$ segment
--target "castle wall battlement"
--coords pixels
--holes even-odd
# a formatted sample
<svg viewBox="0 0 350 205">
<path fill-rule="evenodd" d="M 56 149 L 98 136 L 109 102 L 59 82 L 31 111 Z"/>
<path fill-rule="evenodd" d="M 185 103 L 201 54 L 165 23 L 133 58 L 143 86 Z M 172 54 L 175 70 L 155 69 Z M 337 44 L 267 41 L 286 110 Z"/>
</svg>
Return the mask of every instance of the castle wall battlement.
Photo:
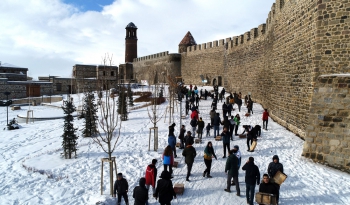
<svg viewBox="0 0 350 205">
<path fill-rule="evenodd" d="M 329 151 L 328 144 L 333 137 L 323 138 L 324 142 L 319 142 L 322 136 L 335 136 L 343 140 L 348 140 L 349 136 L 344 130 L 341 134 L 330 127 L 333 123 L 316 124 L 313 117 L 318 114 L 312 108 L 317 105 L 320 109 L 325 109 L 330 106 L 323 103 L 333 103 L 333 107 L 339 104 L 339 99 L 349 95 L 348 79 L 343 83 L 332 84 L 334 101 L 324 98 L 322 94 L 314 93 L 319 87 L 326 86 L 322 83 L 318 83 L 318 77 L 325 74 L 344 73 L 350 73 L 350 56 L 348 52 L 350 41 L 350 14 L 348 10 L 350 4 L 350 0 L 329 1 L 321 0 L 317 1 L 303 0 L 277 0 L 272 6 L 265 23 L 240 35 L 193 46 L 187 48 L 187 52 L 181 54 L 181 74 L 186 84 L 202 84 L 201 74 L 206 78 L 210 85 L 215 83 L 223 86 L 230 92 L 242 92 L 244 96 L 249 93 L 254 101 L 262 104 L 264 108 L 268 108 L 272 118 L 305 140 L 304 156 L 317 161 L 321 161 L 340 168 L 350 170 L 350 163 L 346 155 L 348 151 L 348 147 L 333 140 L 331 149 L 337 150 L 337 152 Z M 314 124 L 314 129 L 323 131 L 307 131 L 309 124 Z M 350 126 L 348 121 L 344 123 L 337 123 L 344 128 Z M 349 116 L 349 112 L 339 112 L 343 114 Z M 338 82 L 345 81 L 341 78 Z M 334 120 L 340 120 L 336 116 Z"/>
<path fill-rule="evenodd" d="M 146 56 L 135 58 L 134 58 L 133 62 L 137 62 L 147 60 L 158 58 L 167 57 L 167 56 L 172 54 L 169 54 L 169 51 L 164 51 L 166 52 L 162 52 L 154 54 L 153 54 Z"/>
</svg>

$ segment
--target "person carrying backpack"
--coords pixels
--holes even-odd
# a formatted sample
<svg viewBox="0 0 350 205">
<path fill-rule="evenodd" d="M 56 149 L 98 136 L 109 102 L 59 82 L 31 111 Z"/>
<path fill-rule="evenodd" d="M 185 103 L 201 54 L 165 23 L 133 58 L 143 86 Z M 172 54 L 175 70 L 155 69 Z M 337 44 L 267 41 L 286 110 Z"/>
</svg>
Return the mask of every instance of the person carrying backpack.
<svg viewBox="0 0 350 205">
<path fill-rule="evenodd" d="M 190 121 L 190 124 L 192 128 L 193 137 L 195 138 L 196 129 L 197 125 L 197 120 L 198 119 L 194 118 Z"/>
</svg>

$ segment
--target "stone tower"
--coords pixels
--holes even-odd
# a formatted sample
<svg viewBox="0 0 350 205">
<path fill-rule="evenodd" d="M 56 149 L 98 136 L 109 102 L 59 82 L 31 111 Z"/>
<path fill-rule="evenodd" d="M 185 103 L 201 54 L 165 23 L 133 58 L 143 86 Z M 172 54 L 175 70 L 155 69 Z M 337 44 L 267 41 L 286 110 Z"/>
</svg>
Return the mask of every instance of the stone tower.
<svg viewBox="0 0 350 205">
<path fill-rule="evenodd" d="M 126 29 L 125 48 L 125 63 L 129 63 L 128 62 L 132 63 L 134 58 L 137 58 L 137 28 L 133 22 L 131 22 L 126 26 L 125 30 Z"/>
<path fill-rule="evenodd" d="M 189 30 L 182 40 L 179 45 L 179 49 L 178 51 L 179 53 L 186 52 L 188 46 L 197 45 L 196 42 L 193 37 L 191 33 L 190 32 Z"/>
</svg>

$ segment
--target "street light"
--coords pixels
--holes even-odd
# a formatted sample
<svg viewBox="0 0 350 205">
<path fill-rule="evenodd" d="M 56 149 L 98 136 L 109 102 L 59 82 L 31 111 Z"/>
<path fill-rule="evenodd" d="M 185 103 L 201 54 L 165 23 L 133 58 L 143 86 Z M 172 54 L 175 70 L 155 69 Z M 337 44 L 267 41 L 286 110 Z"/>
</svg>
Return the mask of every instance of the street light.
<svg viewBox="0 0 350 205">
<path fill-rule="evenodd" d="M 8 109 L 9 103 L 8 96 L 12 93 L 8 92 L 4 92 L 4 93 L 7 97 L 7 103 L 6 101 L 7 109 L 7 125 L 9 125 L 8 120 Z"/>
</svg>

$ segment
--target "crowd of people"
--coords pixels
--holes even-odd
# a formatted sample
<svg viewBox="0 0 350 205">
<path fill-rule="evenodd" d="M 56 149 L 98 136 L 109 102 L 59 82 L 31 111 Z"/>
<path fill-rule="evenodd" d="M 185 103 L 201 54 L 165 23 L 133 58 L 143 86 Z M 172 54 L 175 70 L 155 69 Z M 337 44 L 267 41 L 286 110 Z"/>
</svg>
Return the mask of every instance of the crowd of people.
<svg viewBox="0 0 350 205">
<path fill-rule="evenodd" d="M 231 186 L 235 186 L 237 196 L 241 196 L 240 187 L 238 177 L 242 162 L 242 154 L 238 145 L 234 145 L 232 150 L 230 144 L 233 140 L 233 136 L 238 136 L 238 129 L 241 122 L 240 114 L 232 115 L 233 107 L 236 103 L 240 113 L 242 105 L 242 93 L 229 93 L 225 99 L 226 90 L 222 88 L 219 94 L 219 86 L 214 86 L 214 92 L 210 92 L 205 89 L 198 91 L 197 86 L 189 85 L 190 89 L 182 88 L 182 92 L 186 97 L 185 107 L 187 116 L 191 109 L 190 120 L 191 131 L 186 131 L 185 125 L 181 125 L 178 137 L 184 160 L 187 167 L 186 181 L 190 182 L 191 172 L 197 152 L 193 145 L 196 137 L 202 141 L 204 128 L 206 129 L 206 137 L 211 137 L 211 129 L 214 130 L 213 137 L 221 136 L 223 147 L 223 158 L 227 157 L 225 166 L 223 169 L 227 176 L 227 183 L 224 191 L 231 192 Z M 158 203 L 170 205 L 172 200 L 176 198 L 176 196 L 171 179 L 173 178 L 173 166 L 174 160 L 177 156 L 176 151 L 176 145 L 177 141 L 174 132 L 176 124 L 174 123 L 169 126 L 168 145 L 165 149 L 162 155 L 163 170 L 157 182 L 157 159 L 153 159 L 151 164 L 148 165 L 145 172 L 145 177 L 139 180 L 139 186 L 135 187 L 133 191 L 133 197 L 135 200 L 135 204 L 148 204 L 148 194 L 151 187 L 153 196 L 160 201 Z M 254 162 L 254 158 L 250 157 L 241 168 L 245 173 L 246 194 L 247 204 L 252 205 L 254 200 L 255 188 L 257 184 L 259 187 L 259 192 L 274 194 L 278 205 L 280 185 L 274 183 L 273 178 L 278 171 L 283 172 L 283 166 L 279 161 L 279 157 L 274 155 L 271 162 L 268 166 L 266 174 L 263 174 L 262 181 L 260 181 L 260 172 L 258 167 Z M 217 160 L 217 156 L 214 149 L 212 142 L 208 141 L 203 153 L 205 168 L 202 177 L 213 178 L 210 174 L 213 159 Z M 114 196 L 118 196 L 118 205 L 120 205 L 122 196 L 126 204 L 128 204 L 128 183 L 120 172 L 114 185 Z M 244 130 L 241 135 L 246 133 L 247 145 L 247 151 L 251 151 L 250 147 L 253 141 L 256 141 L 261 135 L 261 125 L 243 125 Z M 209 114 L 210 122 L 206 125 L 201 116 L 199 118 L 199 104 L 200 100 L 207 100 L 208 97 L 212 97 L 211 110 Z M 244 99 L 248 114 L 253 114 L 253 102 L 250 95 L 246 95 Z M 267 109 L 264 109 L 262 118 L 263 129 L 267 130 L 269 114 Z M 220 115 L 217 111 L 219 101 L 222 102 L 223 98 L 222 111 L 223 120 L 221 120 Z"/>
</svg>

